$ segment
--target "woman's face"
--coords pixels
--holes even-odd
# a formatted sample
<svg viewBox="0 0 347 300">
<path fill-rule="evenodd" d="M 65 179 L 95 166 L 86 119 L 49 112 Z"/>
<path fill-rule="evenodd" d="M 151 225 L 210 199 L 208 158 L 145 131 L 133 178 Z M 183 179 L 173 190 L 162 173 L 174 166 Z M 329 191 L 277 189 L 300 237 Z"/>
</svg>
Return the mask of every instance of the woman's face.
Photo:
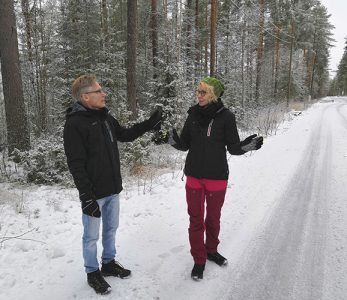
<svg viewBox="0 0 347 300">
<path fill-rule="evenodd" d="M 204 106 L 208 104 L 212 101 L 213 97 L 213 96 L 210 90 L 206 85 L 200 84 L 199 83 L 196 93 L 199 106 Z"/>
</svg>

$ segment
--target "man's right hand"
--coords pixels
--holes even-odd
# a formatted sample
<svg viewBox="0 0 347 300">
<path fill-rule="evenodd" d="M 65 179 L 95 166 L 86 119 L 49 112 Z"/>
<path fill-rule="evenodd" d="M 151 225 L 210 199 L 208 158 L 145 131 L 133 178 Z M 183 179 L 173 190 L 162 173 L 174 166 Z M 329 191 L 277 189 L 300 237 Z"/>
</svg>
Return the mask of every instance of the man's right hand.
<svg viewBox="0 0 347 300">
<path fill-rule="evenodd" d="M 180 139 L 179 137 L 176 129 L 172 129 L 172 130 L 169 135 L 168 143 L 173 146 L 175 145 L 179 145 L 180 143 Z"/>
<path fill-rule="evenodd" d="M 161 129 L 162 117 L 163 119 L 162 112 L 162 108 L 160 107 L 158 107 L 151 115 L 148 121 L 151 127 L 150 129 L 157 131 L 159 131 Z"/>
<path fill-rule="evenodd" d="M 89 195 L 83 194 L 79 196 L 80 197 L 82 212 L 87 215 L 94 217 L 99 218 L 101 217 L 101 213 L 99 207 L 99 206 L 95 198 L 95 197 Z"/>
</svg>

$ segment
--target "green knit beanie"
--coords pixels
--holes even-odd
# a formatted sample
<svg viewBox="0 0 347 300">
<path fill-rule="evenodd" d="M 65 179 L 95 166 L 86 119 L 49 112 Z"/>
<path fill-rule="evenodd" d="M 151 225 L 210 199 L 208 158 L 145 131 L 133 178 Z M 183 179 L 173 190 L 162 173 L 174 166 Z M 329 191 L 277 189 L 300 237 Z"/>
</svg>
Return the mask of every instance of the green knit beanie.
<svg viewBox="0 0 347 300">
<path fill-rule="evenodd" d="M 212 87 L 213 87 L 213 91 L 217 98 L 222 96 L 224 92 L 224 88 L 225 90 L 223 83 L 217 79 L 213 77 L 205 77 L 203 78 L 202 78 L 201 82 L 203 82 Z"/>
</svg>

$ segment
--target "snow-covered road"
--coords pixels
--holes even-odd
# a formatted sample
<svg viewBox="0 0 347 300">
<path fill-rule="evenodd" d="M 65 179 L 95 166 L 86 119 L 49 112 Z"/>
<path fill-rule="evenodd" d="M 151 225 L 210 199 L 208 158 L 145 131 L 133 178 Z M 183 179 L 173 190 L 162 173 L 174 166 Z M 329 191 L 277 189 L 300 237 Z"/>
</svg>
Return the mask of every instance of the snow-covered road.
<svg viewBox="0 0 347 300">
<path fill-rule="evenodd" d="M 193 262 L 189 252 L 184 182 L 180 180 L 181 172 L 177 170 L 147 182 L 145 186 L 126 184 L 121 200 L 121 218 L 117 238 L 118 260 L 133 271 L 132 279 L 107 278 L 112 288 L 112 294 L 103 297 L 95 295 L 86 283 L 81 254 L 81 231 L 79 202 L 75 190 L 56 187 L 22 187 L 0 183 L 0 259 L 0 299 L 8 300 L 75 299 L 105 299 L 224 300 L 345 300 L 347 293 L 347 184 L 347 98 L 326 98 L 290 121 L 284 123 L 277 135 L 266 139 L 262 150 L 240 157 L 230 156 L 230 178 L 225 204 L 222 212 L 220 245 L 219 251 L 229 259 L 229 266 L 221 268 L 208 261 L 203 282 L 194 282 L 189 278 Z M 13 238 L 3 241 L 3 237 L 11 237 L 21 235 L 28 240 Z"/>
<path fill-rule="evenodd" d="M 238 272 L 230 276 L 231 285 L 227 293 L 226 299 L 298 299 L 302 300 L 317 299 L 346 299 L 347 292 L 346 271 L 346 237 L 341 230 L 346 224 L 346 220 L 339 218 L 346 213 L 347 187 L 346 189 L 347 177 L 346 141 L 347 133 L 347 107 L 346 98 L 330 103 L 326 103 L 314 109 L 314 113 L 310 127 L 304 128 L 309 131 L 300 156 L 295 157 L 295 153 L 289 152 L 285 159 L 295 163 L 299 159 L 296 171 L 288 177 L 289 181 L 284 190 L 277 198 L 270 215 L 262 226 L 261 230 L 254 235 L 248 249 L 238 263 Z M 290 144 L 296 141 L 288 140 Z"/>
</svg>

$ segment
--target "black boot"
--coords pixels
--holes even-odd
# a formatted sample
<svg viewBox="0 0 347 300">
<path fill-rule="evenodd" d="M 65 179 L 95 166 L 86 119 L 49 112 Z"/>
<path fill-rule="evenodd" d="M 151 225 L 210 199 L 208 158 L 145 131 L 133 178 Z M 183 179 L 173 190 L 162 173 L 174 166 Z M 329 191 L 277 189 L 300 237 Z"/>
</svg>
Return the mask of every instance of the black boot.
<svg viewBox="0 0 347 300">
<path fill-rule="evenodd" d="M 199 281 L 203 279 L 203 273 L 205 268 L 205 264 L 194 264 L 194 266 L 191 273 L 191 278 L 194 280 Z"/>
<path fill-rule="evenodd" d="M 103 276 L 113 276 L 122 278 L 122 279 L 130 277 L 131 273 L 131 271 L 126 269 L 116 261 L 112 260 L 111 262 L 105 264 L 103 263 L 101 268 L 101 272 Z"/>
<path fill-rule="evenodd" d="M 207 253 L 207 259 L 214 262 L 220 266 L 224 266 L 228 264 L 228 262 L 226 258 L 221 255 L 217 252 L 213 253 Z"/>
<path fill-rule="evenodd" d="M 103 295 L 107 294 L 111 292 L 111 288 L 109 284 L 105 281 L 99 269 L 97 271 L 89 273 L 87 273 L 87 281 L 89 285 L 90 286 L 94 289 L 97 294 L 101 294 Z"/>
</svg>

